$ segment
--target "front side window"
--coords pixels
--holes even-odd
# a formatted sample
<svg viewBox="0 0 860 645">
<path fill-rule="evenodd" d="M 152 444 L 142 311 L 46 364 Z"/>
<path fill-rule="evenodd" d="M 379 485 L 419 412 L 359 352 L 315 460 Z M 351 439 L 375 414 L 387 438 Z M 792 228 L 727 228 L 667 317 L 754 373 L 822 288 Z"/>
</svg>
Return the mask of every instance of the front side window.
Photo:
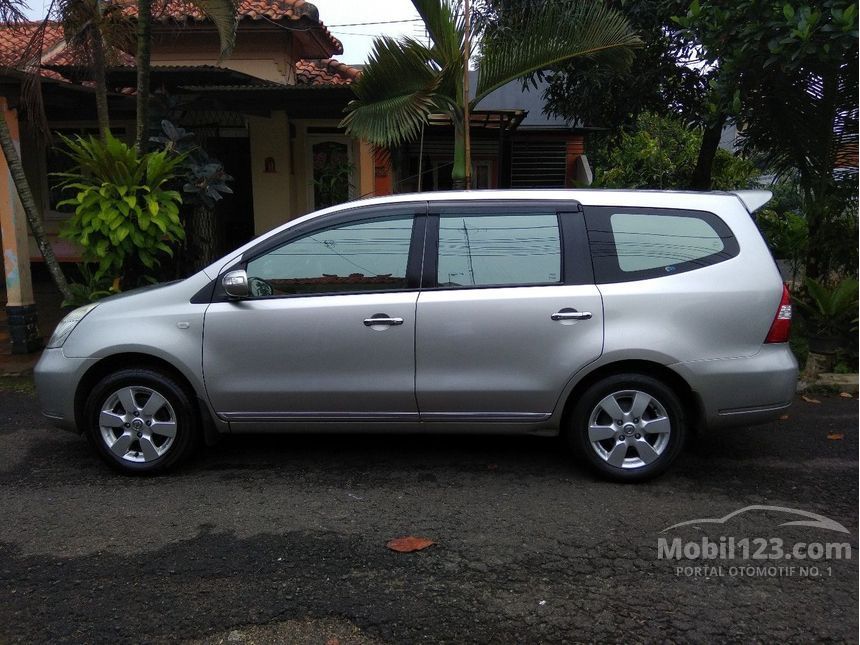
<svg viewBox="0 0 860 645">
<path fill-rule="evenodd" d="M 438 287 L 460 287 L 553 284 L 561 282 L 561 243 L 557 214 L 524 214 L 484 215 L 441 215 L 439 222 L 439 247 L 437 281 Z"/>
<path fill-rule="evenodd" d="M 252 294 L 256 296 L 277 296 L 407 289 L 406 269 L 408 261 L 413 220 L 411 215 L 341 225 L 315 232 L 284 244 L 248 262 L 246 269 Z"/>
</svg>

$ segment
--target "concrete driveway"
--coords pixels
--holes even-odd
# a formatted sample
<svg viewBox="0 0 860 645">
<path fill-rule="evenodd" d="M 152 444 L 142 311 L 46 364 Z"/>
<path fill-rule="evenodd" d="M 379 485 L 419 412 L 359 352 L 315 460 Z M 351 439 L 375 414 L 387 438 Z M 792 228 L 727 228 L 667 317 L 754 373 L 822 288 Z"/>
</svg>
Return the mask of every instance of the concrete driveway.
<svg viewBox="0 0 860 645">
<path fill-rule="evenodd" d="M 336 436 L 227 438 L 175 474 L 159 478 L 128 478 L 108 472 L 79 437 L 48 428 L 38 415 L 32 394 L 5 384 L 0 399 L 0 643 L 65 642 L 347 643 L 388 642 L 577 642 L 856 641 L 858 632 L 858 401 L 819 395 L 820 404 L 798 401 L 786 420 L 761 427 L 728 431 L 695 440 L 671 473 L 647 485 L 629 486 L 600 482 L 571 460 L 557 441 L 533 438 Z M 750 545 L 733 557 L 660 559 L 659 538 L 693 552 L 704 539 Z M 847 544 L 850 551 L 816 559 L 752 558 L 764 537 L 770 557 L 775 538 L 788 550 L 798 544 Z M 660 533 L 669 526 L 694 519 L 719 518 L 750 505 L 783 507 L 827 517 L 830 527 L 785 510 L 751 509 L 719 524 L 699 522 Z M 402 555 L 385 549 L 387 539 L 405 535 L 424 536 L 437 543 L 424 551 Z M 806 519 L 816 526 L 783 524 Z"/>
</svg>

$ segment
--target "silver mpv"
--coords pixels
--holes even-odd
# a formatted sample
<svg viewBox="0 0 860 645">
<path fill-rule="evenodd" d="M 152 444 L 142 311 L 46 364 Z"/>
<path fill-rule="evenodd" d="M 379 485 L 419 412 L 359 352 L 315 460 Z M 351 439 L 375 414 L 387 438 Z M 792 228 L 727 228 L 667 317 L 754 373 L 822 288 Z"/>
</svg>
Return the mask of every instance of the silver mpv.
<svg viewBox="0 0 860 645">
<path fill-rule="evenodd" d="M 787 343 L 792 309 L 788 293 L 751 214 L 771 197 L 767 191 L 727 193 L 561 190 L 557 191 L 491 191 L 402 195 L 349 203 L 296 219 L 258 238 L 186 280 L 121 294 L 72 311 L 58 326 L 34 371 L 43 414 L 61 427 L 85 433 L 107 463 L 127 473 L 161 472 L 177 464 L 202 440 L 211 443 L 222 433 L 318 431 L 381 431 L 521 433 L 563 437 L 603 477 L 636 482 L 662 473 L 678 455 L 690 430 L 752 424 L 775 419 L 793 400 L 798 366 Z"/>
</svg>

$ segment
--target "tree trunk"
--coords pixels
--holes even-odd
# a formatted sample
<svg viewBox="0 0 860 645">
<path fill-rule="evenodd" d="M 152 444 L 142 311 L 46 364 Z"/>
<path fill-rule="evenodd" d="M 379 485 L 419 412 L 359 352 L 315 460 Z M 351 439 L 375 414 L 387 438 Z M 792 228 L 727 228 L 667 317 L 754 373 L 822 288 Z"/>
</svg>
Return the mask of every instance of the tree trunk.
<svg viewBox="0 0 860 645">
<path fill-rule="evenodd" d="M 718 149 L 722 134 L 722 129 L 726 121 L 726 114 L 721 114 L 704 131 L 696 165 L 691 178 L 691 189 L 696 190 L 706 191 L 711 189 L 714 158 Z"/>
<path fill-rule="evenodd" d="M 137 92 L 136 137 L 135 146 L 140 153 L 145 153 L 148 146 L 149 120 L 150 79 L 151 25 L 152 18 L 151 7 L 151 0 L 138 0 L 137 43 L 136 61 L 137 71 Z"/>
<path fill-rule="evenodd" d="M 100 29 L 96 26 L 91 29 L 91 46 L 97 115 L 97 119 L 101 137 L 106 138 L 110 133 L 110 125 L 107 94 L 106 73 L 106 57 L 104 40 Z M 101 0 L 98 5 L 101 7 Z"/>
<path fill-rule="evenodd" d="M 465 151 L 465 128 L 462 119 L 455 116 L 454 121 L 455 136 L 454 145 L 454 156 L 452 170 L 452 187 L 456 190 L 464 190 L 466 187 L 466 173 L 465 162 L 466 158 Z"/>
<path fill-rule="evenodd" d="M 215 215 L 213 210 L 201 205 L 195 208 L 191 217 L 191 229 L 189 237 L 191 242 L 194 265 L 194 271 L 198 271 L 214 261 L 217 238 Z"/>
<path fill-rule="evenodd" d="M 73 296 L 61 267 L 47 238 L 41 215 L 37 206 L 24 171 L 21 160 L 12 138 L 5 115 L 0 115 L 0 146 L 4 155 L 26 215 L 31 231 L 44 258 L 47 267 L 55 284 L 65 300 L 72 300 Z M 28 261 L 28 258 L 19 258 L 19 261 Z"/>
</svg>

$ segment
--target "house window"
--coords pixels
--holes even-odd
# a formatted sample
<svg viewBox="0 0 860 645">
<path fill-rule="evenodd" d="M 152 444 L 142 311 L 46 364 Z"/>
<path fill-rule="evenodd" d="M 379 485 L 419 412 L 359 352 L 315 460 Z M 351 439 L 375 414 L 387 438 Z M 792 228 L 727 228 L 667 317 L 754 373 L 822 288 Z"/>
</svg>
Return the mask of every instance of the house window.
<svg viewBox="0 0 860 645">
<path fill-rule="evenodd" d="M 320 209 L 350 201 L 354 194 L 354 166 L 352 162 L 351 147 L 348 140 L 326 139 L 313 142 L 311 146 L 311 166 L 313 170 L 311 185 L 314 209 Z"/>
</svg>

